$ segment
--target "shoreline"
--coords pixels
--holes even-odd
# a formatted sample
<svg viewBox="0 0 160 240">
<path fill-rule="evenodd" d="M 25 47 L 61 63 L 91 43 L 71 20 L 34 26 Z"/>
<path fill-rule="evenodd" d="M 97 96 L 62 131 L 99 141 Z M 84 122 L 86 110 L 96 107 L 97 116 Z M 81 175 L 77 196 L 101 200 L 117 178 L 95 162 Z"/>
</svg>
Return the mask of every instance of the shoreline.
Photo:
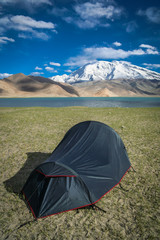
<svg viewBox="0 0 160 240">
<path fill-rule="evenodd" d="M 88 97 L 90 96 L 84 97 L 80 97 L 76 96 L 78 97 L 72 96 L 74 97 L 70 96 L 72 97 L 64 96 L 60 97 L 52 96 L 43 96 L 45 97 L 41 96 L 0 96 L 0 99 L 5 99 L 9 98 L 7 99 L 16 98 L 16 99 L 23 98 L 25 99 L 30 98 L 53 98 L 60 99 L 65 98 L 63 99 L 70 98 L 80 99 L 85 98 L 91 98 L 95 99 L 98 98 L 96 99 L 103 98 L 113 99 L 120 98 L 160 98 L 160 95 L 151 96 L 151 95 L 144 96 L 140 95 L 136 95 L 138 96 L 116 96 L 112 97 L 108 96 L 104 97 Z"/>
<path fill-rule="evenodd" d="M 80 107 L 99 108 L 107 108 L 111 107 L 116 108 L 135 108 L 141 107 L 139 108 L 154 107 L 160 107 L 160 97 L 153 97 L 149 96 L 151 97 L 66 97 L 60 97 L 62 98 L 56 97 L 41 97 L 13 98 L 0 98 L 0 107 L 53 107 L 59 107 L 57 108 L 66 107 L 75 107 L 82 106 Z"/>
</svg>

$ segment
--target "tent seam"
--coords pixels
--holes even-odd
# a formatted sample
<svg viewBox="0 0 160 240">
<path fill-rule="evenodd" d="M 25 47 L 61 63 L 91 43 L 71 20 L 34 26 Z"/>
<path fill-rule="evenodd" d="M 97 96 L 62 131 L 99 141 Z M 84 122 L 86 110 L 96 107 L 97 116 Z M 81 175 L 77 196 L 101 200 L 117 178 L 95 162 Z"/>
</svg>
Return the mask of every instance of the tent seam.
<svg viewBox="0 0 160 240">
<path fill-rule="evenodd" d="M 89 204 L 79 207 L 71 209 L 56 213 L 45 216 L 40 217 L 36 217 L 34 212 L 29 202 L 29 201 L 26 196 L 24 192 L 22 190 L 22 192 L 24 195 L 30 208 L 32 213 L 35 218 L 35 219 L 39 219 L 48 217 L 54 215 L 60 214 L 61 213 L 70 211 L 86 207 L 92 205 L 96 203 L 108 193 L 119 184 L 120 184 L 120 183 L 128 171 L 131 167 L 131 165 L 124 174 L 118 183 L 115 185 L 108 191 L 102 196 L 97 200 L 94 202 L 90 204 Z"/>
<path fill-rule="evenodd" d="M 82 208 L 92 205 L 96 203 L 108 193 L 121 182 L 123 178 L 131 167 L 131 165 L 124 174 L 118 183 L 115 185 L 108 191 L 102 196 L 97 200 L 94 202 L 90 204 L 85 205 L 80 207 L 67 210 L 60 212 L 45 216 L 39 217 L 38 219 L 44 218 L 54 215 L 60 214 L 61 213 L 70 211 Z"/>
</svg>

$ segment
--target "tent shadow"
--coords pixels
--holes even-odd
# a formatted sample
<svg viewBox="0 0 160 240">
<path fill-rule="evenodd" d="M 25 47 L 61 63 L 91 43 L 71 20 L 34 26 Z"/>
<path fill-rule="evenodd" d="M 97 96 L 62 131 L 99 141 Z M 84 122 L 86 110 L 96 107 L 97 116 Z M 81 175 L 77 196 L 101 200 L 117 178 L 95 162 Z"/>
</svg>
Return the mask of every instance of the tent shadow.
<svg viewBox="0 0 160 240">
<path fill-rule="evenodd" d="M 33 152 L 28 152 L 27 155 L 27 159 L 22 168 L 12 177 L 4 182 L 3 182 L 7 191 L 10 192 L 12 192 L 18 194 L 20 193 L 31 172 L 40 164 L 44 162 L 51 154 L 51 153 Z"/>
</svg>

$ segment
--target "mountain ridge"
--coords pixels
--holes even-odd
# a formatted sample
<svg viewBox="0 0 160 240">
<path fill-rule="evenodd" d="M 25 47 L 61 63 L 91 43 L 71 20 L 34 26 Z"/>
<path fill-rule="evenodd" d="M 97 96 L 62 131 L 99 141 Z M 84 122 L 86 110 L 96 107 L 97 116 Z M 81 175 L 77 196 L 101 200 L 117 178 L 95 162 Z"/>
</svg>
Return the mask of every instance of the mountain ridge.
<svg viewBox="0 0 160 240">
<path fill-rule="evenodd" d="M 56 76 L 52 79 L 39 76 L 27 76 L 22 73 L 14 74 L 7 78 L 0 80 L 0 96 L 11 97 L 119 97 L 128 96 L 132 97 L 141 96 L 160 96 L 160 74 L 122 61 L 107 62 L 105 61 L 99 61 L 99 62 L 88 64 L 68 75 L 64 74 L 63 76 Z M 149 79 L 145 79 L 148 77 Z"/>
<path fill-rule="evenodd" d="M 64 82 L 72 84 L 72 83 L 86 81 L 96 81 L 103 80 L 130 79 L 134 80 L 137 79 L 160 80 L 160 73 L 143 68 L 124 61 L 114 61 L 110 62 L 106 61 L 98 61 L 94 63 L 89 63 L 85 65 L 73 72 L 69 75 L 63 74 L 65 75 L 59 76 L 59 75 L 51 77 L 52 80 L 60 82 Z"/>
</svg>

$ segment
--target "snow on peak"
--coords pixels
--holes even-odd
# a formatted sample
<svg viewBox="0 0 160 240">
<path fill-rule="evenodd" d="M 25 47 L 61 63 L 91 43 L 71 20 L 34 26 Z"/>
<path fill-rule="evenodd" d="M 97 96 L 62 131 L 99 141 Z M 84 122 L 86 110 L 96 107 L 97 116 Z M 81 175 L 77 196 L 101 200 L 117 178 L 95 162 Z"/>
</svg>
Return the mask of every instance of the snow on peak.
<svg viewBox="0 0 160 240">
<path fill-rule="evenodd" d="M 156 72 L 134 65 L 128 62 L 122 61 L 114 61 L 110 62 L 106 61 L 98 61 L 96 62 L 87 64 L 75 71 L 69 75 L 63 74 L 65 75 L 59 76 L 60 75 L 51 78 L 52 80 L 57 81 L 72 83 L 82 81 L 92 81 L 103 80 L 122 79 L 148 79 L 152 80 L 157 79 L 155 80 L 160 80 L 160 74 Z"/>
<path fill-rule="evenodd" d="M 57 75 L 50 78 L 52 80 L 58 82 L 64 82 L 62 83 L 66 82 L 67 78 L 68 80 L 68 75 L 66 74 L 62 74 L 64 75 Z"/>
</svg>

